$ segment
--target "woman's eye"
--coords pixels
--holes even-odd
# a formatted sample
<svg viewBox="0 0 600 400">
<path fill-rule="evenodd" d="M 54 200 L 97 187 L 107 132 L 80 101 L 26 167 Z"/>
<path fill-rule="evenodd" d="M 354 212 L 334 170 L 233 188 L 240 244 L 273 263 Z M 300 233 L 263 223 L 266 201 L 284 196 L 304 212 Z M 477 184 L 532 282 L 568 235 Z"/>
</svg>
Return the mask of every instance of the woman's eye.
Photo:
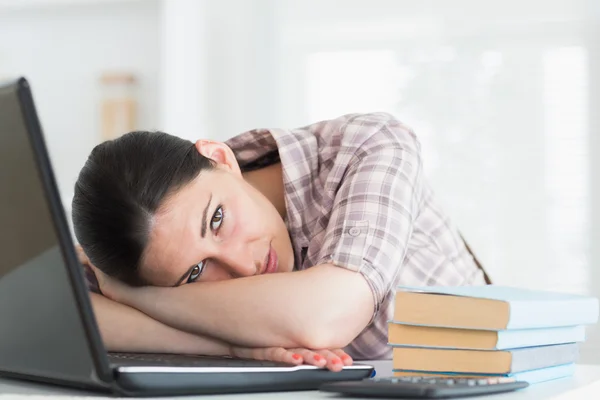
<svg viewBox="0 0 600 400">
<path fill-rule="evenodd" d="M 222 223 L 223 219 L 223 210 L 221 206 L 219 206 L 216 210 L 211 220 L 211 227 L 213 231 L 215 231 L 219 229 Z"/>
<path fill-rule="evenodd" d="M 200 277 L 204 269 L 205 261 L 201 262 L 193 268 L 191 272 L 187 281 L 187 283 L 191 283 L 195 281 Z"/>
</svg>

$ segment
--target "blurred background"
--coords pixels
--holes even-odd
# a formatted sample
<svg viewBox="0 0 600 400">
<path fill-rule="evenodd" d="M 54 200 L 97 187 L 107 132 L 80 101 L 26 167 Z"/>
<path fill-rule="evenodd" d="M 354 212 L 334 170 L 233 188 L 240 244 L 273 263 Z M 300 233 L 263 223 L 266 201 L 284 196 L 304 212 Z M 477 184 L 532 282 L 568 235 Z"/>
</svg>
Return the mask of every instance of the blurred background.
<svg viewBox="0 0 600 400">
<path fill-rule="evenodd" d="M 188 139 L 207 138 L 223 140 L 248 129 L 274 127 L 291 128 L 353 112 L 388 111 L 412 127 L 422 141 L 426 174 L 446 207 L 496 283 L 535 288 L 600 295 L 600 247 L 593 246 L 600 241 L 600 136 L 596 133 L 600 127 L 600 96 L 600 0 L 514 0 L 492 1 L 460 0 L 155 0 L 0 0 L 0 79 L 24 74 L 31 82 L 67 213 L 75 180 L 91 149 L 102 141 L 132 129 L 163 130 Z M 600 331 L 592 328 L 582 356 L 584 362 L 600 362 Z"/>
</svg>

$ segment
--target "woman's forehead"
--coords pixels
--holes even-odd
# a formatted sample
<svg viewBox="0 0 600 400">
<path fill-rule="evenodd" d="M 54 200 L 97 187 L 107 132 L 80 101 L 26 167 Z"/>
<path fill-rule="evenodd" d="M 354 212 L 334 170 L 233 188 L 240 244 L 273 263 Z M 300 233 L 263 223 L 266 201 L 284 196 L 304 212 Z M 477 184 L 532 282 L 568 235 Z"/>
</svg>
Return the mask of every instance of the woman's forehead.
<svg viewBox="0 0 600 400">
<path fill-rule="evenodd" d="M 180 206 L 184 205 L 188 207 L 199 201 L 203 194 L 206 195 L 207 190 L 211 185 L 212 178 L 208 176 L 211 172 L 201 174 L 192 181 L 183 186 L 167 196 L 163 201 L 157 211 L 157 216 L 163 217 L 166 214 L 170 214 L 176 211 L 182 211 Z"/>
<path fill-rule="evenodd" d="M 178 272 L 181 265 L 188 263 L 186 259 L 195 246 L 196 230 L 192 229 L 196 221 L 191 218 L 186 218 L 184 214 L 175 208 L 172 212 L 156 217 L 153 224 L 148 238 L 148 242 L 141 265 L 141 269 L 140 273 L 143 278 L 153 284 L 161 284 L 168 285 L 172 280 L 173 273 Z"/>
</svg>

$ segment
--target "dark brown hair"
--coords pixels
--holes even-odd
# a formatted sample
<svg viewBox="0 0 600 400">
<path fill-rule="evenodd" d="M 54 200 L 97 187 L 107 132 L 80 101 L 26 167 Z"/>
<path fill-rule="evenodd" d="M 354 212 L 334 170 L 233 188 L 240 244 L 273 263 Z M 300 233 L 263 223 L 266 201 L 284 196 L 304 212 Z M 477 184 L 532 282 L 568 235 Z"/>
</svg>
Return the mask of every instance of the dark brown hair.
<svg viewBox="0 0 600 400">
<path fill-rule="evenodd" d="M 161 132 L 136 131 L 124 135 L 120 138 L 102 143 L 94 148 L 80 173 L 76 183 L 72 205 L 72 213 L 75 235 L 92 264 L 107 274 L 132 285 L 143 285 L 138 273 L 142 257 L 148 241 L 152 219 L 157 210 L 169 196 L 193 180 L 203 171 L 215 168 L 212 161 L 199 153 L 192 142 Z"/>
</svg>

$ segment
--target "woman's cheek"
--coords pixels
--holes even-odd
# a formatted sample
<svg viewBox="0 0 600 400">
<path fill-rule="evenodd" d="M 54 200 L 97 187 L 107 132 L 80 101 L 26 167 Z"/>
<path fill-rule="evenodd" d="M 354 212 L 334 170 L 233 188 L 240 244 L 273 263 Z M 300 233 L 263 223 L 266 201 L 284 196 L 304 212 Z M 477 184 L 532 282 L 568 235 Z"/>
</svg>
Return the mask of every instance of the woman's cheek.
<svg viewBox="0 0 600 400">
<path fill-rule="evenodd" d="M 237 225 L 235 207 L 232 206 L 228 207 L 226 206 L 224 214 L 224 223 L 219 234 L 223 237 L 224 241 L 231 237 L 235 230 L 235 226 Z"/>
<path fill-rule="evenodd" d="M 225 222 L 225 232 L 228 238 L 234 237 L 238 237 L 244 233 L 244 227 L 249 223 L 247 217 L 249 210 L 242 208 L 242 204 L 239 198 L 231 199 L 229 208 L 226 209 Z"/>
<path fill-rule="evenodd" d="M 243 238 L 246 240 L 254 240 L 263 236 L 262 232 L 266 224 L 268 224 L 268 218 L 256 203 L 251 198 L 241 195 L 234 198 L 229 199 L 229 209 L 226 208 L 225 222 L 227 238 Z"/>
<path fill-rule="evenodd" d="M 204 282 L 211 282 L 224 280 L 228 280 L 233 278 L 229 272 L 224 268 L 216 264 L 211 265 L 209 264 L 205 275 L 202 280 Z"/>
</svg>

